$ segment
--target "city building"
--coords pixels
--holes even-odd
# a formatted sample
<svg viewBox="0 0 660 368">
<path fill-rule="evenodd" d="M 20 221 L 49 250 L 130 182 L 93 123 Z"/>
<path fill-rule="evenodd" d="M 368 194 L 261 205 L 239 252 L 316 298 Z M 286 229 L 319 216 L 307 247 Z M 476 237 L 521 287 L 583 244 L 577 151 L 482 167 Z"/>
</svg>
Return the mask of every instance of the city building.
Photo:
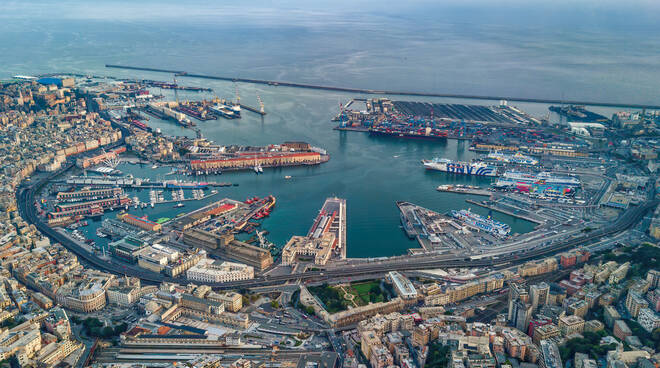
<svg viewBox="0 0 660 368">
<path fill-rule="evenodd" d="M 540 344 L 542 355 L 539 366 L 542 368 L 561 368 L 563 367 L 559 350 L 555 342 L 548 340 L 541 340 Z"/>
<path fill-rule="evenodd" d="M 561 332 L 559 328 L 555 324 L 550 323 L 545 325 L 538 326 L 534 328 L 533 335 L 532 339 L 535 344 L 539 344 L 541 340 L 543 340 L 558 336 L 560 336 Z"/>
<path fill-rule="evenodd" d="M 615 307 L 608 305 L 603 308 L 604 312 L 604 317 L 605 323 L 609 328 L 613 328 L 614 324 L 615 321 L 620 319 L 622 318 L 620 314 L 618 312 Z"/>
<path fill-rule="evenodd" d="M 630 329 L 627 325 L 623 320 L 618 320 L 614 322 L 613 332 L 614 336 L 621 340 L 625 340 L 625 338 L 632 335 L 632 333 Z"/>
<path fill-rule="evenodd" d="M 584 327 L 585 321 L 581 317 L 574 315 L 565 315 L 560 317 L 559 316 L 558 327 L 561 332 L 563 336 L 568 336 L 576 333 L 580 334 L 584 331 Z"/>
<path fill-rule="evenodd" d="M 656 312 L 648 308 L 644 308 L 640 310 L 637 318 L 637 322 L 648 332 L 653 332 L 655 329 L 660 328 L 660 315 Z"/>
<path fill-rule="evenodd" d="M 648 302 L 643 298 L 641 294 L 631 289 L 629 290 L 626 298 L 625 305 L 628 311 L 632 317 L 637 317 L 641 310 L 648 307 Z"/>
</svg>

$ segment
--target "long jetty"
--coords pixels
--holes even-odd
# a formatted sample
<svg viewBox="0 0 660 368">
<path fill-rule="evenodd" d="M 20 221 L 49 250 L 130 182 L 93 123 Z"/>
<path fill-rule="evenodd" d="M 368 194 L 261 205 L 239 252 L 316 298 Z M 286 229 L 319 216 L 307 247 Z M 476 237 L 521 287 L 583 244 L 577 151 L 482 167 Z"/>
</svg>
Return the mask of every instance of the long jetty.
<svg viewBox="0 0 660 368">
<path fill-rule="evenodd" d="M 529 98 L 509 96 L 472 95 L 460 94 L 405 91 L 363 89 L 356 88 L 329 86 L 257 79 L 205 75 L 189 73 L 184 71 L 145 67 L 131 66 L 111 64 L 105 64 L 107 68 L 134 70 L 176 74 L 181 77 L 186 77 L 219 80 L 225 81 L 299 88 L 366 94 L 434 97 L 467 99 L 478 100 L 492 100 L 496 101 L 503 100 L 534 103 L 561 104 L 593 106 L 644 109 L 656 109 L 660 110 L 660 105 L 640 104 L 620 102 L 609 102 L 587 101 L 555 99 Z"/>
</svg>

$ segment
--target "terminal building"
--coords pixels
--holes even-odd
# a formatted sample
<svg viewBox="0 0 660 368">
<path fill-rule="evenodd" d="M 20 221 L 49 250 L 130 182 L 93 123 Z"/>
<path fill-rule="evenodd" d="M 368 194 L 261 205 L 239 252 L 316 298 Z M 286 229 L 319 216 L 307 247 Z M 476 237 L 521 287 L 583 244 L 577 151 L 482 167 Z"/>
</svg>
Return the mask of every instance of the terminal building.
<svg viewBox="0 0 660 368">
<path fill-rule="evenodd" d="M 298 236 L 293 236 L 284 247 L 282 251 L 282 264 L 286 266 L 295 264 L 302 258 L 309 258 L 313 259 L 314 264 L 321 265 L 325 265 L 330 258 L 332 251 L 332 246 L 335 241 L 335 236 L 331 233 L 327 233 L 319 238 L 313 238 Z"/>
<path fill-rule="evenodd" d="M 183 232 L 183 243 L 192 247 L 204 249 L 220 258 L 235 262 L 243 263 L 253 267 L 256 271 L 262 271 L 273 264 L 273 260 L 272 256 L 268 250 L 239 241 L 235 240 L 233 234 L 218 234 L 198 229 L 190 229 Z"/>
<path fill-rule="evenodd" d="M 208 258 L 204 258 L 186 272 L 187 278 L 192 281 L 196 281 L 212 283 L 228 282 L 235 281 L 246 280 L 254 278 L 254 268 L 250 266 L 238 263 L 223 261 L 214 261 Z"/>
</svg>

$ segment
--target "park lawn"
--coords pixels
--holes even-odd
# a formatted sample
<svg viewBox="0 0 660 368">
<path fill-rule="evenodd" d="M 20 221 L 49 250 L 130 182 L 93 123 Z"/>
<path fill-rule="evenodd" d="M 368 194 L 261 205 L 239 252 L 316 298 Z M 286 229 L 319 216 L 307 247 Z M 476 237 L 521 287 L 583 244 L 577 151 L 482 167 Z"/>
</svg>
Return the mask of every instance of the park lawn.
<svg viewBox="0 0 660 368">
<path fill-rule="evenodd" d="M 351 293 L 357 296 L 356 302 L 361 302 L 360 305 L 366 305 L 370 302 L 380 302 L 385 301 L 385 297 L 381 291 L 372 298 L 370 295 L 371 291 L 374 287 L 378 287 L 380 290 L 380 281 L 371 281 L 367 282 L 355 284 L 351 284 L 350 289 L 349 289 Z"/>
</svg>

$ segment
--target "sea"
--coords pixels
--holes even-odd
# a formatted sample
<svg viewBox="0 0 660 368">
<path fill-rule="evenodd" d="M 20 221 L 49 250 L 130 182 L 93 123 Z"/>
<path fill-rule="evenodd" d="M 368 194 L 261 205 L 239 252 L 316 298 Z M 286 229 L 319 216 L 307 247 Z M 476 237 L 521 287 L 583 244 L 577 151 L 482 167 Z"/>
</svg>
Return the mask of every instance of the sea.
<svg viewBox="0 0 660 368">
<path fill-rule="evenodd" d="M 657 52 L 660 47 L 659 5 L 653 1 L 478 1 L 300 1 L 232 3 L 206 0 L 180 1 L 70 0 L 10 1 L 0 1 L 0 80 L 20 74 L 67 72 L 122 78 L 143 78 L 170 81 L 173 75 L 104 68 L 106 64 L 145 66 L 221 76 L 275 80 L 371 89 L 588 100 L 657 104 L 657 87 L 660 83 Z M 218 188 L 219 194 L 202 202 L 187 202 L 183 209 L 165 205 L 133 211 L 153 219 L 173 216 L 224 196 L 239 200 L 271 194 L 277 196 L 277 207 L 261 226 L 269 231 L 268 239 L 281 247 L 292 235 L 305 235 L 327 196 L 347 198 L 347 249 L 349 257 L 376 257 L 404 254 L 417 243 L 404 236 L 395 201 L 408 201 L 439 212 L 467 208 L 509 224 L 515 233 L 531 232 L 535 224 L 467 204 L 464 200 L 480 198 L 435 191 L 437 185 L 455 183 L 487 186 L 491 179 L 424 171 L 420 160 L 438 157 L 467 160 L 477 157 L 464 141 L 428 142 L 372 137 L 364 133 L 334 131 L 332 119 L 342 104 L 357 96 L 344 93 L 178 77 L 180 84 L 213 88 L 212 94 L 180 93 L 179 99 L 192 100 L 215 97 L 234 99 L 237 88 L 243 103 L 256 107 L 260 97 L 268 114 L 262 117 L 244 110 L 241 120 L 214 120 L 197 123 L 205 137 L 220 144 L 262 145 L 302 140 L 327 150 L 331 161 L 315 167 L 268 169 L 260 176 L 253 172 L 227 173 L 207 179 L 240 184 L 229 188 Z M 137 177 L 165 178 L 169 168 L 123 164 L 118 168 Z M 147 124 L 169 135 L 194 135 L 172 123 L 152 118 Z M 493 105 L 500 102 L 397 96 L 393 99 Z M 537 117 L 549 117 L 548 104 L 510 103 Z M 593 108 L 607 116 L 620 109 Z M 130 194 L 148 200 L 148 191 Z"/>
</svg>

